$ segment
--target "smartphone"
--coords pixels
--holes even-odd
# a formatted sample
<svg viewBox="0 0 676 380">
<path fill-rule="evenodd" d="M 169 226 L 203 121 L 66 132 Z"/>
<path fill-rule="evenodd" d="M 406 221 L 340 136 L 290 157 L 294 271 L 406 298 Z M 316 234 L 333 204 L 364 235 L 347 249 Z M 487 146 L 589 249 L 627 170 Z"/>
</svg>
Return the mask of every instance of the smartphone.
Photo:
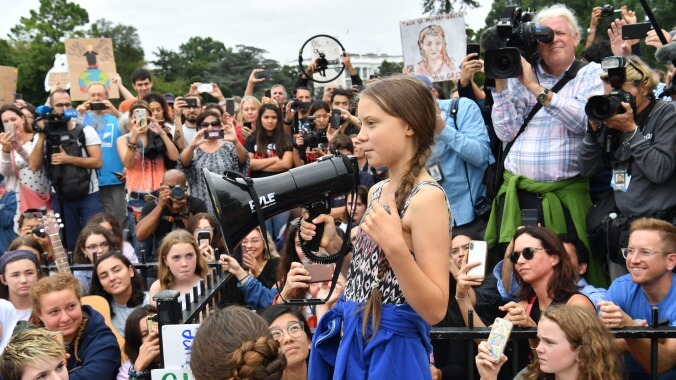
<svg viewBox="0 0 676 380">
<path fill-rule="evenodd" d="M 243 125 L 245 127 L 251 129 L 252 125 L 252 123 L 250 122 L 244 122 Z"/>
<path fill-rule="evenodd" d="M 226 101 L 225 108 L 226 106 L 226 111 L 230 116 L 234 116 L 235 112 L 235 106 L 234 99 L 232 98 L 227 98 Z"/>
<path fill-rule="evenodd" d="M 526 227 L 530 226 L 531 227 L 537 227 L 538 225 L 538 210 L 536 209 L 525 209 L 521 210 L 521 225 Z"/>
<path fill-rule="evenodd" d="M 471 54 L 472 53 L 477 53 L 477 56 L 473 58 L 472 59 L 472 60 L 476 60 L 479 59 L 480 50 L 480 46 L 479 44 L 469 43 L 468 42 L 466 52 L 467 50 L 467 55 Z"/>
<path fill-rule="evenodd" d="M 91 111 L 102 111 L 107 109 L 108 107 L 105 103 L 99 102 L 91 102 L 89 107 Z"/>
<path fill-rule="evenodd" d="M 197 106 L 197 100 L 198 99 L 190 97 L 192 98 L 183 98 L 183 99 L 186 103 L 186 108 L 196 108 Z"/>
<path fill-rule="evenodd" d="M 315 263 L 311 263 L 309 264 L 304 264 L 305 269 L 309 272 L 311 278 L 310 283 L 315 283 L 320 282 L 331 281 L 333 277 L 334 269 L 331 264 L 327 264 L 327 265 Z"/>
<path fill-rule="evenodd" d="M 152 331 L 156 330 L 157 322 L 157 316 L 156 314 L 147 317 L 146 322 L 148 333 L 149 335 Z"/>
<path fill-rule="evenodd" d="M 13 135 L 15 131 L 15 128 L 13 123 L 9 122 L 7 123 L 3 123 L 4 132 L 7 133 L 11 134 Z"/>
<path fill-rule="evenodd" d="M 337 109 L 333 109 L 331 112 L 330 121 L 330 127 L 334 129 L 338 129 L 339 128 L 341 123 L 340 122 L 341 110 Z"/>
<path fill-rule="evenodd" d="M 120 172 L 118 172 L 112 171 L 112 173 L 116 176 L 118 180 L 123 180 L 121 179 L 125 177 L 124 173 Z"/>
<path fill-rule="evenodd" d="M 198 239 L 199 246 L 202 246 L 204 244 L 209 244 L 211 239 L 211 235 L 209 232 L 205 231 L 200 231 L 202 232 L 198 232 L 197 237 L 197 241 Z"/>
<path fill-rule="evenodd" d="M 140 120 L 140 124 L 142 128 L 147 126 L 147 110 L 144 108 L 138 108 L 134 110 L 135 114 L 135 118 L 136 120 Z"/>
<path fill-rule="evenodd" d="M 513 326 L 512 322 L 509 321 L 499 317 L 494 320 L 488 340 L 487 341 L 490 347 L 490 354 L 494 359 L 499 360 L 503 352 L 512 330 Z"/>
<path fill-rule="evenodd" d="M 266 91 L 265 89 L 264 96 L 270 98 L 271 98 L 271 91 L 272 90 L 268 89 Z"/>
<path fill-rule="evenodd" d="M 471 268 L 467 273 L 469 275 L 478 275 L 485 276 L 486 263 L 487 257 L 487 242 L 483 241 L 471 240 L 469 243 L 469 252 L 467 256 L 467 263 L 478 262 L 482 262 L 479 266 Z"/>
<path fill-rule="evenodd" d="M 271 77 L 269 73 L 266 71 L 260 71 L 255 73 L 255 78 L 258 79 L 267 79 Z"/>
<path fill-rule="evenodd" d="M 223 139 L 224 137 L 224 132 L 223 130 L 220 130 L 216 131 L 208 131 L 204 134 L 204 138 L 207 140 L 216 140 Z"/>
<path fill-rule="evenodd" d="M 641 39 L 645 38 L 648 32 L 653 29 L 650 21 L 645 23 L 628 24 L 622 26 L 622 39 L 624 40 L 637 39 Z"/>
<path fill-rule="evenodd" d="M 15 93 L 14 96 L 15 101 L 18 100 L 22 100 L 23 98 L 21 93 Z"/>
<path fill-rule="evenodd" d="M 198 85 L 197 90 L 200 93 L 209 93 L 213 91 L 214 89 L 213 85 L 210 83 L 200 83 L 202 84 Z"/>
</svg>

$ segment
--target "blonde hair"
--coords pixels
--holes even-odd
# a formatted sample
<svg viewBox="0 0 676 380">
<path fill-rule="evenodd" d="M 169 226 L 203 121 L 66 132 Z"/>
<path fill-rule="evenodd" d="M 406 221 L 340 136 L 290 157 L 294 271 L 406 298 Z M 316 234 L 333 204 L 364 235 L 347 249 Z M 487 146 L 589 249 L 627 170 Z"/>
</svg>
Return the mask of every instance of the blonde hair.
<svg viewBox="0 0 676 380">
<path fill-rule="evenodd" d="M 197 262 L 196 264 L 195 273 L 196 274 L 203 279 L 205 279 L 208 272 L 208 267 L 203 257 L 200 253 L 199 245 L 192 234 L 186 230 L 182 229 L 178 229 L 171 232 L 163 238 L 158 253 L 158 277 L 162 290 L 170 289 L 171 285 L 173 284 L 174 278 L 169 267 L 166 265 L 165 260 L 170 250 L 175 244 L 184 243 L 190 244 L 194 249 Z"/>
<path fill-rule="evenodd" d="M 580 306 L 555 305 L 543 310 L 540 320 L 547 319 L 557 324 L 564 333 L 573 350 L 577 350 L 577 358 L 579 369 L 579 378 L 588 380 L 623 379 L 623 369 L 618 355 L 613 346 L 613 336 L 592 311 Z M 556 375 L 544 373 L 540 370 L 540 363 L 536 354 L 534 360 L 528 367 L 527 380 L 544 379 L 554 379 Z"/>
<path fill-rule="evenodd" d="M 41 328 L 39 329 L 29 329 L 21 331 L 12 337 L 0 357 L 0 374 L 4 380 L 21 380 L 24 370 L 28 367 L 34 367 L 44 362 L 46 358 L 51 358 L 65 360 L 66 351 L 62 343 L 58 342 L 54 337 L 54 333 Z"/>
<path fill-rule="evenodd" d="M 540 10 L 533 19 L 533 21 L 536 25 L 540 25 L 542 21 L 552 18 L 557 17 L 564 17 L 568 22 L 572 34 L 577 35 L 576 42 L 579 43 L 580 41 L 579 25 L 573 11 L 564 4 L 554 4 Z"/>
<path fill-rule="evenodd" d="M 676 227 L 667 221 L 651 218 L 642 218 L 635 220 L 631 223 L 630 234 L 637 231 L 642 230 L 656 231 L 661 237 L 663 250 L 670 253 L 676 253 Z"/>
<path fill-rule="evenodd" d="M 31 290 L 31 298 L 35 313 L 39 315 L 41 312 L 40 297 L 47 294 L 64 290 L 72 290 L 75 294 L 79 302 L 81 299 L 81 289 L 79 281 L 70 273 L 57 273 L 55 275 L 43 278 L 34 285 Z"/>
<path fill-rule="evenodd" d="M 258 109 L 262 108 L 261 107 L 261 102 L 256 97 L 252 96 L 244 96 L 241 100 L 239 109 L 237 117 L 237 124 L 239 125 L 243 125 L 244 120 L 243 119 L 243 112 L 244 104 L 245 102 L 249 102 L 253 103 L 256 107 Z M 252 122 L 252 127 L 253 125 L 255 129 L 255 122 Z"/>
</svg>

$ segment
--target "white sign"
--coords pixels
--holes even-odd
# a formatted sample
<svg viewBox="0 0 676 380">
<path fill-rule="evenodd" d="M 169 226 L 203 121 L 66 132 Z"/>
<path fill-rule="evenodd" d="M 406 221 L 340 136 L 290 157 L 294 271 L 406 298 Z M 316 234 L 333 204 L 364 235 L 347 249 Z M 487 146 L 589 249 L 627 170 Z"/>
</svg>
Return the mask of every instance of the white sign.
<svg viewBox="0 0 676 380">
<path fill-rule="evenodd" d="M 151 371 L 151 380 L 194 380 L 194 378 L 189 370 L 173 369 L 155 369 Z"/>
<path fill-rule="evenodd" d="M 162 345 L 163 351 L 164 367 L 168 369 L 185 369 L 189 371 L 190 363 L 190 349 L 199 325 L 200 324 L 184 324 L 182 325 L 166 325 L 162 326 Z M 153 373 L 153 379 L 155 378 Z"/>
<path fill-rule="evenodd" d="M 446 81 L 459 78 L 460 72 L 460 64 L 466 55 L 466 41 L 464 13 L 451 13 L 435 16 L 422 18 L 400 22 L 400 26 L 404 63 L 408 73 L 425 75 L 433 82 Z"/>
</svg>

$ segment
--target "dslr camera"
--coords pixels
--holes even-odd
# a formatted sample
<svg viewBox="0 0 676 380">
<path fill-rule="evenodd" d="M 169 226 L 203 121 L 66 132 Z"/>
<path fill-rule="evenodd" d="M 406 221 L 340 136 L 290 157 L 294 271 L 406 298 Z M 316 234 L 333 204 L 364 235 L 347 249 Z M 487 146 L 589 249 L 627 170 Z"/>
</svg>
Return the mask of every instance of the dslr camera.
<svg viewBox="0 0 676 380">
<path fill-rule="evenodd" d="M 585 107 L 585 112 L 589 119 L 589 121 L 598 122 L 604 121 L 616 114 L 620 114 L 625 112 L 624 107 L 620 104 L 623 102 L 629 103 L 634 113 L 636 108 L 634 96 L 629 93 L 622 90 L 622 86 L 626 80 L 626 60 L 620 56 L 611 56 L 603 59 L 601 66 L 607 72 L 609 81 L 612 89 L 608 95 L 602 95 L 592 96 L 588 101 Z"/>
<path fill-rule="evenodd" d="M 518 77 L 521 73 L 521 58 L 522 54 L 530 63 L 536 62 L 538 42 L 548 43 L 552 41 L 554 36 L 553 30 L 546 26 L 539 26 L 532 22 L 535 13 L 528 9 L 524 11 L 515 5 L 509 5 L 504 10 L 496 26 L 497 31 L 501 41 L 502 48 L 486 50 L 485 55 L 485 69 L 486 77 L 492 79 L 500 79 Z"/>
<path fill-rule="evenodd" d="M 328 140 L 326 136 L 326 129 L 316 129 L 315 116 L 308 116 L 302 123 L 300 127 L 299 132 L 303 137 L 305 142 L 305 146 L 311 149 L 313 148 L 322 147 L 328 146 Z"/>
<path fill-rule="evenodd" d="M 311 103 L 309 102 L 303 102 L 296 98 L 291 99 L 291 110 L 295 111 L 299 110 L 303 111 L 307 111 L 310 107 Z"/>
<path fill-rule="evenodd" d="M 171 188 L 171 197 L 176 200 L 178 201 L 183 200 L 186 196 L 186 189 L 180 186 L 180 185 L 176 185 L 172 187 Z"/>
</svg>

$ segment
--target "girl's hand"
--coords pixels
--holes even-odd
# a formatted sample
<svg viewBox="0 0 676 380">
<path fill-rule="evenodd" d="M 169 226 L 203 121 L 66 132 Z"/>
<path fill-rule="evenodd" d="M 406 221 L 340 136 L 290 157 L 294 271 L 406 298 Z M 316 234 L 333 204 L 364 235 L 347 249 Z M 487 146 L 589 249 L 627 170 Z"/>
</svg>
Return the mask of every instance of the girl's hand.
<svg viewBox="0 0 676 380">
<path fill-rule="evenodd" d="M 402 232 L 402 226 L 394 196 L 392 194 L 386 207 L 377 202 L 374 202 L 370 211 L 362 220 L 360 227 L 378 246 L 382 248 L 385 254 L 391 251 L 391 248 L 397 247 L 406 246 Z"/>
<path fill-rule="evenodd" d="M 240 265 L 236 259 L 231 256 L 225 254 L 221 254 L 219 262 L 221 263 L 222 270 L 230 273 L 234 275 L 238 280 L 242 280 L 248 274 Z"/>
<path fill-rule="evenodd" d="M 251 273 L 254 278 L 258 278 L 264 268 L 266 262 L 260 263 L 254 258 L 250 255 L 245 252 L 243 254 L 243 263 L 249 268 L 249 272 Z"/>
<path fill-rule="evenodd" d="M 241 133 L 243 137 L 245 140 L 252 134 L 253 130 L 245 126 L 244 125 L 241 129 Z"/>
<path fill-rule="evenodd" d="M 138 371 L 142 371 L 148 368 L 153 363 L 158 360 L 160 351 L 159 346 L 159 336 L 157 331 L 154 330 L 149 332 L 148 338 L 145 343 L 141 344 L 139 351 L 138 357 L 134 363 L 134 368 Z"/>
<path fill-rule="evenodd" d="M 511 321 L 515 326 L 520 327 L 537 327 L 537 325 L 530 317 L 526 312 L 526 310 L 521 304 L 511 301 L 506 304 L 499 307 L 499 310 L 503 311 L 507 313 L 505 319 Z"/>
<path fill-rule="evenodd" d="M 345 286 L 345 280 L 341 274 L 337 281 L 333 292 L 330 298 L 326 301 L 326 305 L 329 309 L 336 303 L 343 291 Z M 330 281 L 320 283 L 319 290 L 317 294 L 317 298 L 323 299 L 327 296 L 331 285 Z"/>
<path fill-rule="evenodd" d="M 189 145 L 190 146 L 194 149 L 201 145 L 205 142 L 207 141 L 204 137 L 205 132 L 206 134 L 206 129 L 203 128 L 196 132 L 196 133 Z"/>
<path fill-rule="evenodd" d="M 331 252 L 337 252 L 337 250 L 333 251 L 331 245 L 337 244 L 338 237 L 333 217 L 326 214 L 321 214 L 309 223 L 305 220 L 310 217 L 308 211 L 303 209 L 302 217 L 300 221 L 300 235 L 303 240 L 310 241 L 316 234 L 316 225 L 324 222 L 324 231 L 320 243 L 320 247 L 326 249 L 331 255 Z"/>
<path fill-rule="evenodd" d="M 501 366 L 506 362 L 507 358 L 504 354 L 501 354 L 500 359 L 496 361 L 490 354 L 490 346 L 486 341 L 482 341 L 478 347 L 478 353 L 475 359 L 475 361 L 481 380 L 489 380 L 496 379 Z"/>
<path fill-rule="evenodd" d="M 215 261 L 215 253 L 213 249 L 209 244 L 210 243 L 205 243 L 201 245 L 200 246 L 200 252 L 204 258 L 206 262 L 211 262 Z"/>
<path fill-rule="evenodd" d="M 144 133 L 145 131 L 145 127 L 141 127 L 141 120 L 133 120 L 133 125 L 131 129 L 130 142 L 133 141 L 133 142 L 137 141 L 138 136 Z"/>
<path fill-rule="evenodd" d="M 156 118 L 151 116 L 152 117 L 148 117 L 148 121 L 147 128 L 159 136 L 162 136 L 162 134 L 166 134 L 163 129 L 159 124 Z"/>
<path fill-rule="evenodd" d="M 234 144 L 238 139 L 236 133 L 234 126 L 231 124 L 225 124 L 224 127 L 224 136 L 223 141 L 228 141 Z"/>
<path fill-rule="evenodd" d="M 463 298 L 467 296 L 469 291 L 472 286 L 480 286 L 484 279 L 484 275 L 468 275 L 467 272 L 472 268 L 482 264 L 479 262 L 473 262 L 471 263 L 464 263 L 461 267 L 458 272 L 457 284 L 456 289 L 456 297 Z"/>
<path fill-rule="evenodd" d="M 287 273 L 286 280 L 284 287 L 282 291 L 282 297 L 286 299 L 290 298 L 291 292 L 296 289 L 309 289 L 309 282 L 311 279 L 308 272 L 301 263 L 297 262 L 292 262 L 289 272 Z"/>
</svg>

